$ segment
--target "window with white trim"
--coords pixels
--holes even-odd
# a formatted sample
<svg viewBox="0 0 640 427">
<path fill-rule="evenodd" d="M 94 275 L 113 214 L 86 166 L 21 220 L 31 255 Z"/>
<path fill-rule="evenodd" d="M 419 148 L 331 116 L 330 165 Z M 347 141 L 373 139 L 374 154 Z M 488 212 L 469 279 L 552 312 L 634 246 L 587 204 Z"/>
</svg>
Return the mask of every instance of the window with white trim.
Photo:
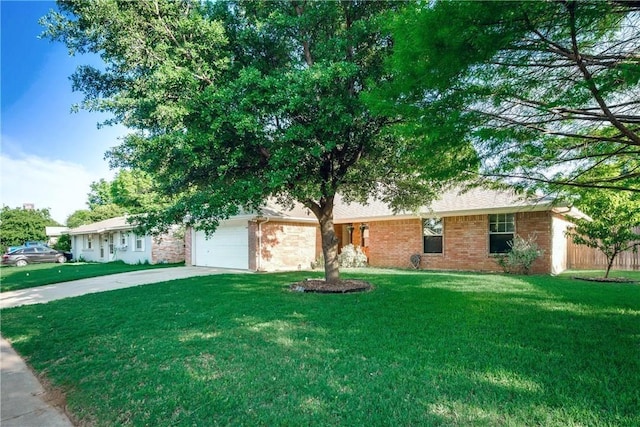
<svg viewBox="0 0 640 427">
<path fill-rule="evenodd" d="M 513 241 L 515 234 L 515 214 L 512 213 L 508 214 L 493 214 L 489 215 L 489 250 L 490 254 L 500 254 L 509 252 L 511 248 L 511 242 Z"/>
<path fill-rule="evenodd" d="M 144 236 L 135 235 L 135 250 L 138 251 L 144 251 Z"/>
<path fill-rule="evenodd" d="M 423 253 L 443 253 L 443 224 L 442 219 L 432 218 L 423 219 Z"/>
<path fill-rule="evenodd" d="M 85 248 L 90 250 L 91 248 L 92 250 L 92 235 L 90 234 L 86 236 L 86 243 Z"/>
<path fill-rule="evenodd" d="M 114 253 L 114 233 L 110 233 L 108 237 L 109 254 L 113 255 Z"/>
</svg>

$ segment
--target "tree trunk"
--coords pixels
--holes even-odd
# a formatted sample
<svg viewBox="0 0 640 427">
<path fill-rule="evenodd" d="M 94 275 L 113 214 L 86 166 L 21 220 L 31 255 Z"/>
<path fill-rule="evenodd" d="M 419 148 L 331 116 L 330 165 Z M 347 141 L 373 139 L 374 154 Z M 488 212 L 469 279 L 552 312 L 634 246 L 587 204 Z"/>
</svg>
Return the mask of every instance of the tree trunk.
<svg viewBox="0 0 640 427">
<path fill-rule="evenodd" d="M 614 253 L 611 257 L 608 258 L 608 263 L 605 274 L 604 278 L 608 278 L 609 274 L 613 264 L 615 258 L 617 254 L 618 253 Z"/>
<path fill-rule="evenodd" d="M 338 257 L 338 245 L 339 241 L 336 235 L 333 220 L 333 197 L 323 198 L 319 204 L 313 203 L 307 204 L 319 221 L 321 238 L 325 269 L 325 280 L 327 283 L 334 284 L 340 280 Z"/>
<path fill-rule="evenodd" d="M 338 240 L 335 231 L 332 217 L 320 220 L 320 226 L 322 245 L 323 254 L 325 262 L 325 279 L 327 283 L 337 283 L 340 278 L 339 274 L 338 251 Z"/>
</svg>

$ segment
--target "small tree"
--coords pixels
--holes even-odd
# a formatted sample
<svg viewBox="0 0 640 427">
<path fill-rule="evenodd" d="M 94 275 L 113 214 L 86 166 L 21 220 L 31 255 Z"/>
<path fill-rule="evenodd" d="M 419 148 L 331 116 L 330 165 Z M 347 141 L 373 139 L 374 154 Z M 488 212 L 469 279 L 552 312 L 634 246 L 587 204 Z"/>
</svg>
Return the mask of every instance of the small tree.
<svg viewBox="0 0 640 427">
<path fill-rule="evenodd" d="M 632 193 L 601 190 L 583 191 L 577 204 L 584 212 L 591 216 L 591 220 L 583 218 L 573 218 L 575 226 L 566 233 L 572 238 L 575 243 L 598 249 L 607 257 L 607 264 L 605 278 L 609 276 L 610 271 L 616 257 L 622 252 L 632 250 L 636 251 L 640 244 L 640 235 L 639 231 L 640 223 L 640 195 Z"/>
</svg>

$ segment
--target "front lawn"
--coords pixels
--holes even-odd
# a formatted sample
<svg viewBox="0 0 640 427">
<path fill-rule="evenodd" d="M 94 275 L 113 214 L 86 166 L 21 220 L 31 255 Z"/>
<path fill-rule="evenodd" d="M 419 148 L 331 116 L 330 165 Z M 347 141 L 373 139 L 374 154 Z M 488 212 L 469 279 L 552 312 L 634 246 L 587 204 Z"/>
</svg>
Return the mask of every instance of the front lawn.
<svg viewBox="0 0 640 427">
<path fill-rule="evenodd" d="M 326 425 L 371 426 L 451 425 L 640 426 L 640 285 L 583 282 L 564 277 L 528 277 L 451 273 L 378 272 L 358 273 L 355 277 L 371 281 L 377 288 L 369 293 L 337 295 L 292 293 L 285 286 L 317 273 L 226 275 L 200 277 L 3 310 L 2 333 L 36 370 L 67 394 L 67 405 L 77 421 L 91 425 L 211 426 L 216 425 Z"/>
<path fill-rule="evenodd" d="M 126 264 L 120 261 L 105 263 L 92 263 L 76 262 L 61 264 L 34 264 L 23 267 L 7 266 L 0 267 L 0 292 L 12 291 L 22 289 L 74 280 L 153 268 L 175 267 L 185 264 Z"/>
</svg>

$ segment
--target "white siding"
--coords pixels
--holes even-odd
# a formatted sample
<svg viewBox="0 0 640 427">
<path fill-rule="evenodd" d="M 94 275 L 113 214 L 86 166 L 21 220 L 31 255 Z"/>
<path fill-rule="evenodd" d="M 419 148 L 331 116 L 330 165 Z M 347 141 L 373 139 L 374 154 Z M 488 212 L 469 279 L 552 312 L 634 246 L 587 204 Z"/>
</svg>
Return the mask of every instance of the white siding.
<svg viewBox="0 0 640 427">
<path fill-rule="evenodd" d="M 559 274 L 567 269 L 567 238 L 565 235 L 566 230 L 571 224 L 571 223 L 563 219 L 552 217 L 552 229 L 551 262 L 552 263 L 551 270 L 551 274 Z"/>
</svg>

